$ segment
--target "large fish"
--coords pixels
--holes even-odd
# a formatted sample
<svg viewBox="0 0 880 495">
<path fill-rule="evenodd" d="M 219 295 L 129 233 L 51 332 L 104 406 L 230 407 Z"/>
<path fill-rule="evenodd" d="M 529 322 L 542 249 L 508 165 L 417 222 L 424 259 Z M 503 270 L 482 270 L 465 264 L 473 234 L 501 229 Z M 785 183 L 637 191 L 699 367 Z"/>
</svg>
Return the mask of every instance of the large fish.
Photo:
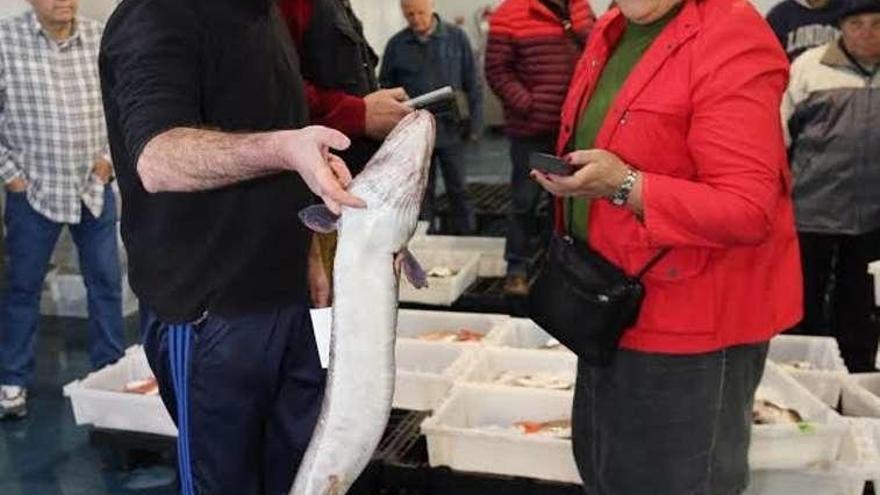
<svg viewBox="0 0 880 495">
<path fill-rule="evenodd" d="M 435 137 L 435 123 L 431 113 L 418 110 L 402 120 L 362 172 L 351 183 L 349 191 L 366 202 L 366 209 L 343 208 L 341 217 L 335 217 L 325 206 L 313 206 L 299 214 L 306 225 L 318 232 L 338 231 L 338 243 L 334 268 L 333 314 L 330 357 L 324 401 L 318 423 L 295 480 L 290 495 L 343 495 L 368 464 L 386 426 L 392 403 L 395 379 L 395 347 L 398 301 L 398 274 L 401 270 L 416 287 L 426 286 L 426 275 L 405 248 L 415 230 L 422 198 L 425 192 Z"/>
</svg>

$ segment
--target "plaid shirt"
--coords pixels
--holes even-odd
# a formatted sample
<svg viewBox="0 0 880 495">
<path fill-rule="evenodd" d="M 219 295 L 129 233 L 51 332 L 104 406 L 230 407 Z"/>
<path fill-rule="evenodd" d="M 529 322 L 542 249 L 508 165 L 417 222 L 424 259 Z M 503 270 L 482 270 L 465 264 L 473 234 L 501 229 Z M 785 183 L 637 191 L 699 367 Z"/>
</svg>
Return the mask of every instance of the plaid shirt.
<svg viewBox="0 0 880 495">
<path fill-rule="evenodd" d="M 20 177 L 28 183 L 27 198 L 34 209 L 49 219 L 59 223 L 79 223 L 83 204 L 98 218 L 102 212 L 104 186 L 92 173 L 93 163 L 106 154 L 107 140 L 97 63 L 103 26 L 95 21 L 77 18 L 73 35 L 63 42 L 53 41 L 44 30 L 33 11 L 0 21 L 0 178 L 6 183 Z"/>
</svg>

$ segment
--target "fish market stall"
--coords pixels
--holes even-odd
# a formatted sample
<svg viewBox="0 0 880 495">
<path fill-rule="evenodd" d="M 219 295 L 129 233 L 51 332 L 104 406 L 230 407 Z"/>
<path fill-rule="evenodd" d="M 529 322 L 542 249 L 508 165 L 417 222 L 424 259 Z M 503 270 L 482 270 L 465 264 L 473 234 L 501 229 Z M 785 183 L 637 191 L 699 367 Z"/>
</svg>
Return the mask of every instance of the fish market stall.
<svg viewBox="0 0 880 495">
<path fill-rule="evenodd" d="M 141 345 L 128 348 L 123 358 L 114 364 L 92 373 L 82 379 L 70 383 L 64 387 L 64 395 L 70 398 L 75 420 L 78 425 L 91 425 L 97 428 L 157 435 L 171 437 L 177 437 L 177 429 L 158 395 L 158 387 L 154 393 L 142 386 L 154 378 Z"/>
<path fill-rule="evenodd" d="M 524 349 L 486 347 L 477 351 L 465 366 L 459 380 L 468 383 L 537 389 L 570 391 L 574 388 L 577 369 L 577 359 L 573 354 Z"/>
<path fill-rule="evenodd" d="M 874 433 L 867 424 L 849 421 L 850 429 L 843 438 L 837 458 L 829 462 L 799 470 L 754 470 L 751 474 L 751 483 L 744 495 L 794 495 L 805 494 L 838 495 L 860 495 L 864 493 L 866 480 L 872 479 L 879 472 L 877 443 Z"/>
<path fill-rule="evenodd" d="M 550 495 L 580 493 L 580 479 L 572 455 L 570 417 L 577 361 L 573 353 L 556 345 L 552 338 L 532 321 L 491 314 L 399 310 L 396 352 L 397 372 L 393 412 L 378 451 L 350 495 L 373 495 L 377 493 L 427 495 L 433 493 L 528 493 Z M 794 494 L 861 495 L 866 480 L 880 479 L 880 374 L 844 376 L 841 386 L 843 411 L 846 415 L 877 416 L 875 420 L 842 417 L 820 397 L 823 391 L 797 372 L 816 371 L 792 364 L 798 361 L 814 363 L 820 371 L 840 358 L 829 344 L 778 336 L 771 346 L 771 356 L 757 394 L 750 457 L 753 481 L 746 495 L 785 495 Z M 65 386 L 78 424 L 90 424 L 96 433 L 125 432 L 169 438 L 164 447 L 173 452 L 174 427 L 157 394 L 142 348 L 132 347 L 120 362 Z M 319 347 L 327 348 L 329 311 L 314 314 Z"/>
<path fill-rule="evenodd" d="M 573 396 L 570 392 L 528 389 L 487 385 L 465 384 L 455 388 L 446 402 L 422 424 L 422 430 L 427 437 L 430 466 L 447 466 L 459 471 L 529 477 L 578 484 L 580 480 L 574 460 L 570 442 L 570 417 Z"/>
<path fill-rule="evenodd" d="M 761 382 L 756 393 L 756 406 L 753 413 L 757 419 L 761 405 L 772 404 L 794 413 L 794 417 L 779 420 L 763 421 L 753 427 L 749 460 L 752 469 L 763 469 L 786 470 L 800 469 L 831 462 L 837 459 L 841 444 L 849 426 L 838 414 L 818 399 L 775 364 L 768 362 Z"/>
<path fill-rule="evenodd" d="M 574 353 L 564 347 L 555 339 L 533 321 L 529 319 L 521 318 L 514 318 L 502 334 L 500 334 L 498 342 L 500 346 L 526 349 L 545 350 L 550 350 L 565 353 L 574 356 Z"/>
<path fill-rule="evenodd" d="M 422 265 L 428 277 L 428 287 L 421 289 L 416 289 L 405 277 L 400 281 L 399 297 L 400 301 L 440 306 L 450 306 L 461 296 L 468 287 L 476 281 L 480 259 L 477 253 L 435 250 L 431 251 L 415 249 L 412 253 Z"/>
<path fill-rule="evenodd" d="M 400 339 L 396 345 L 396 377 L 393 408 L 416 411 L 430 411 L 439 405 L 444 399 L 464 368 L 475 358 L 475 350 L 464 346 L 447 343 L 427 342 L 410 339 Z"/>
<path fill-rule="evenodd" d="M 780 335 L 773 339 L 770 344 L 768 358 L 773 361 L 790 374 L 802 385 L 831 408 L 836 408 L 840 399 L 842 386 L 848 375 L 848 371 L 843 360 L 836 340 L 832 337 L 820 337 L 789 335 Z"/>
<path fill-rule="evenodd" d="M 509 316 L 504 315 L 411 310 L 400 310 L 398 314 L 398 326 L 397 335 L 399 340 L 411 339 L 429 342 L 442 342 L 460 344 L 471 344 L 480 343 L 486 340 L 493 342 L 497 340 L 510 320 Z"/>
<path fill-rule="evenodd" d="M 506 275 L 507 263 L 504 258 L 506 239 L 502 237 L 452 236 L 418 234 L 418 232 L 410 242 L 409 246 L 415 253 L 423 250 L 432 251 L 458 252 L 475 254 L 480 257 L 477 272 L 478 277 L 502 277 Z M 423 226 L 427 230 L 427 223 Z"/>
</svg>

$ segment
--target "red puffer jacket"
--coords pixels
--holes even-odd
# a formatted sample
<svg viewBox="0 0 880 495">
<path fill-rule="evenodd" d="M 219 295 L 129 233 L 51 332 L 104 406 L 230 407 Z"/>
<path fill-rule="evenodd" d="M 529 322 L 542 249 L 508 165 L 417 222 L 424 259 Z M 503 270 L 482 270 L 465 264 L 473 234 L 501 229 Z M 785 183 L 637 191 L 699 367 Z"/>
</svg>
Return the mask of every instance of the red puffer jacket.
<svg viewBox="0 0 880 495">
<path fill-rule="evenodd" d="M 558 132 L 560 109 L 569 85 L 573 70 L 580 55 L 578 46 L 565 31 L 561 20 L 539 0 L 505 0 L 490 18 L 490 31 L 485 60 L 485 70 L 488 83 L 504 104 L 507 131 L 510 136 L 525 137 L 552 134 Z M 586 0 L 570 0 L 570 7 L 572 26 L 578 37 L 585 40 L 594 21 L 594 16 Z"/>
<path fill-rule="evenodd" d="M 636 273 L 661 247 L 672 247 L 671 252 L 644 278 L 647 294 L 638 323 L 624 335 L 622 346 L 637 351 L 680 354 L 702 353 L 740 344 L 763 342 L 799 321 L 802 310 L 801 269 L 790 194 L 791 190 L 779 110 L 788 77 L 788 61 L 772 31 L 747 0 L 687 0 L 678 16 L 665 28 L 634 69 L 611 106 L 596 141 L 596 148 L 609 150 L 643 173 L 644 224 L 628 210 L 614 207 L 607 201 L 594 201 L 589 220 L 589 244 L 629 273 Z M 577 69 L 563 110 L 559 152 L 567 147 L 579 117 L 608 58 L 625 27 L 625 19 L 616 8 L 599 20 Z"/>
</svg>

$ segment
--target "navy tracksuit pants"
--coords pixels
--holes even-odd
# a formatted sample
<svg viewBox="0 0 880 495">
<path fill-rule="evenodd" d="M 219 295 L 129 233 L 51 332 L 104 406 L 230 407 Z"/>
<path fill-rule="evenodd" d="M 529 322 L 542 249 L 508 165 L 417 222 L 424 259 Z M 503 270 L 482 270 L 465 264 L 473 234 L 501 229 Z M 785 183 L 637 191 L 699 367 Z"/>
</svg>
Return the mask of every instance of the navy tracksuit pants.
<svg viewBox="0 0 880 495">
<path fill-rule="evenodd" d="M 202 322 L 189 326 L 173 326 L 162 323 L 150 312 L 144 319 L 144 344 L 149 363 L 159 381 L 162 399 L 182 433 L 178 446 L 181 493 L 205 495 L 287 495 L 320 413 L 325 377 L 320 364 L 307 305 L 298 305 L 266 312 L 231 318 L 210 315 Z M 178 408 L 184 400 L 188 407 Z"/>
</svg>

